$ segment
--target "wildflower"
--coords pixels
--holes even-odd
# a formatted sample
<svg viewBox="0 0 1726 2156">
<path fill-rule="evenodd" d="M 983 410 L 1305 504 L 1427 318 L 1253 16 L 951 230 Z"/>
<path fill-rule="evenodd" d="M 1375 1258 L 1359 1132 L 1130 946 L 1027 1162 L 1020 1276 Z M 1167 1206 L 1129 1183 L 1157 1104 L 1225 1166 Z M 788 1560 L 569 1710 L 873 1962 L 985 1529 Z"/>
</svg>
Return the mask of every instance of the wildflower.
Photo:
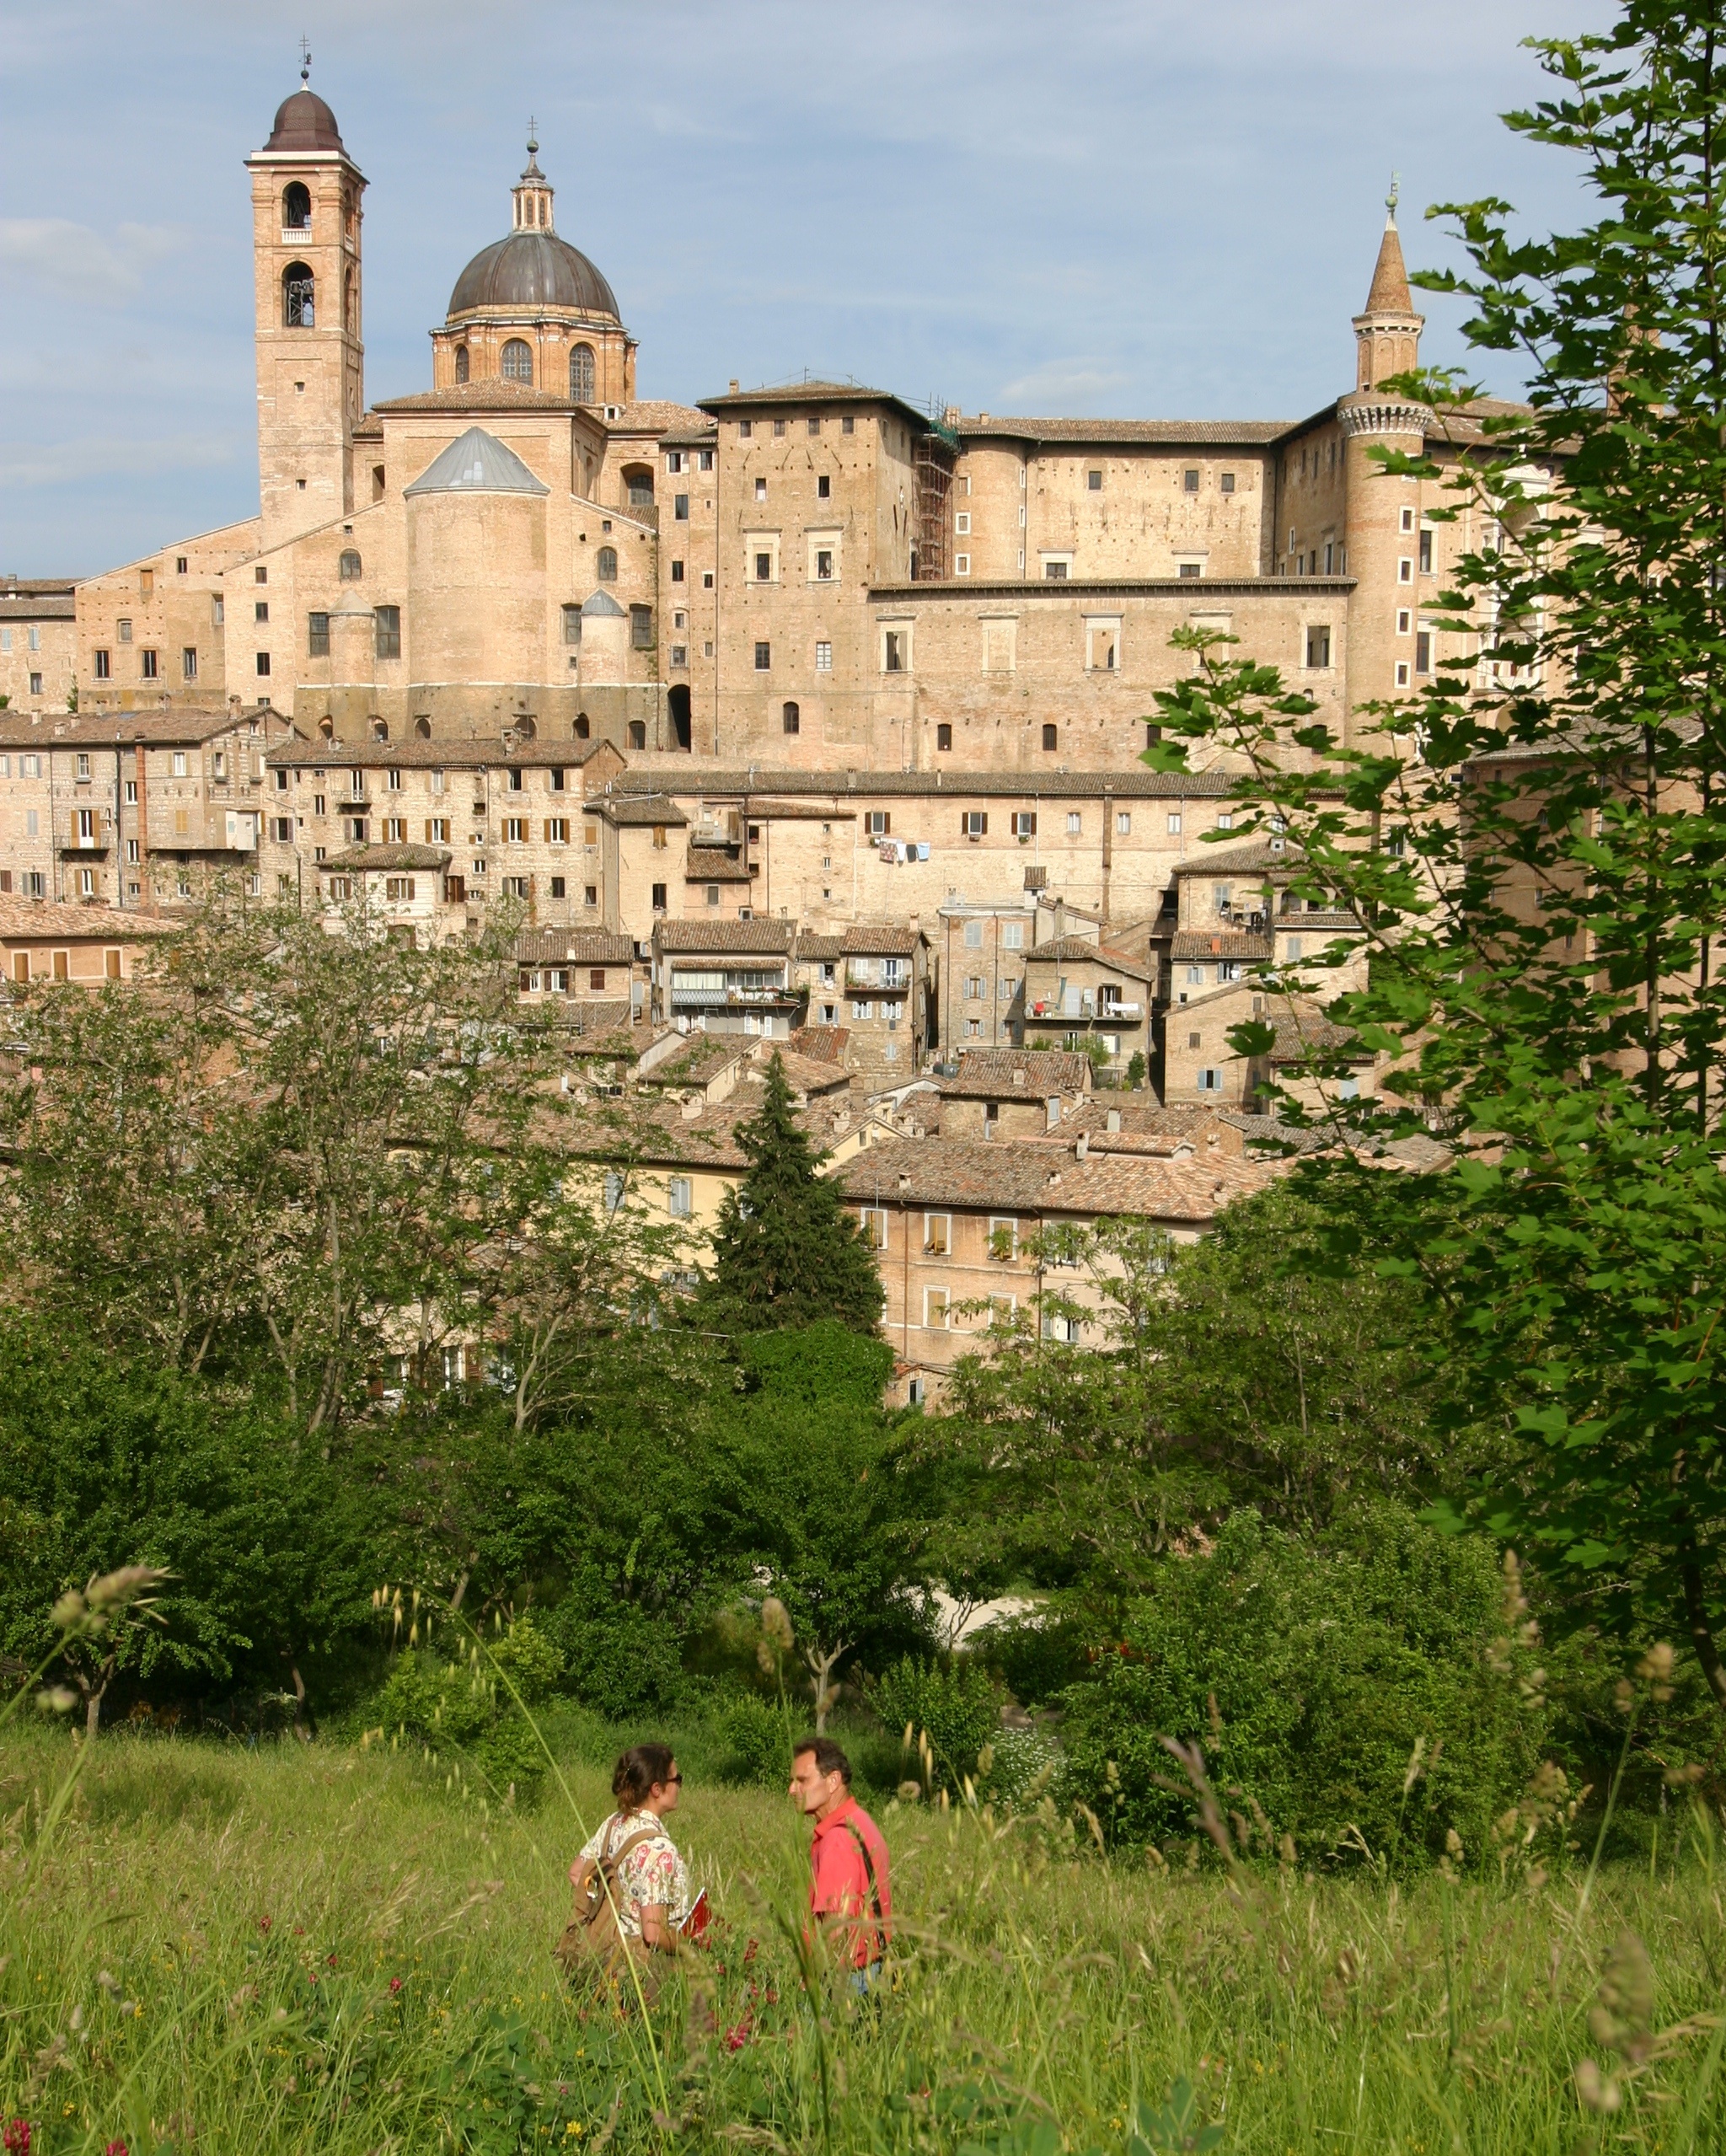
<svg viewBox="0 0 1726 2156">
<path fill-rule="evenodd" d="M 104 2156 L 129 2156 L 128 2144 L 122 2139 L 110 2140 L 105 2147 Z"/>
<path fill-rule="evenodd" d="M 403 1979 L 399 1976 L 392 1977 L 389 1982 L 389 1991 L 393 1996 L 399 1993 L 403 1986 Z"/>
<path fill-rule="evenodd" d="M 29 2121 L 22 2117 L 13 2117 L 0 2131 L 0 2149 L 3 2149 L 7 2156 L 29 2156 L 33 2131 Z"/>
<path fill-rule="evenodd" d="M 270 1914 L 266 1913 L 260 1916 L 258 1921 L 258 1929 L 261 1934 L 267 1936 L 272 1928 L 273 1918 Z"/>
<path fill-rule="evenodd" d="M 727 2031 L 726 2038 L 726 2049 L 732 2053 L 741 2050 L 749 2040 L 752 2033 L 752 2018 L 747 2014 L 739 2023 Z"/>
</svg>

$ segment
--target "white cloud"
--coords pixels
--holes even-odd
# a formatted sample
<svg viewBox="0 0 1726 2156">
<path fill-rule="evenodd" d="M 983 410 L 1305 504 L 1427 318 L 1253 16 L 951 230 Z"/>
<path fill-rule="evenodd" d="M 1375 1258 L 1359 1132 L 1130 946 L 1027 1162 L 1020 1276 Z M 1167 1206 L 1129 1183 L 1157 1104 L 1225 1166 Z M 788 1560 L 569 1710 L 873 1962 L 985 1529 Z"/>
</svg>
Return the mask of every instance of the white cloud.
<svg viewBox="0 0 1726 2156">
<path fill-rule="evenodd" d="M 199 432 L 149 440 L 130 437 L 87 437 L 56 443 L 0 442 L 0 491 L 64 485 L 88 480 L 128 481 L 196 469 L 220 468 L 249 455 L 251 445 L 238 436 Z"/>
<path fill-rule="evenodd" d="M 172 228 L 121 223 L 110 241 L 92 228 L 65 218 L 0 218 L 0 265 L 39 282 L 61 296 L 87 303 L 123 306 L 142 289 L 148 271 L 185 244 L 185 235 Z"/>
<path fill-rule="evenodd" d="M 1098 400 L 1130 384 L 1133 378 L 1126 372 L 1106 369 L 1086 359 L 1052 360 L 1005 384 L 998 394 L 1006 409 L 1020 404 L 1026 409 L 1086 410 Z"/>
</svg>

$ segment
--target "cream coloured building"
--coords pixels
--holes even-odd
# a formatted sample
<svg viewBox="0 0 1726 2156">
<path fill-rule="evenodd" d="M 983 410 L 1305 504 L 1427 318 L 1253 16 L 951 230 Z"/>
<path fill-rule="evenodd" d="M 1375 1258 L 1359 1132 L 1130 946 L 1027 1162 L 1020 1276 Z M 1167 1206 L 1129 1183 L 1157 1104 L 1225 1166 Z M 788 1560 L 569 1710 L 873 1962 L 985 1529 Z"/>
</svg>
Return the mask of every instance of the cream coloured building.
<svg viewBox="0 0 1726 2156">
<path fill-rule="evenodd" d="M 632 759 L 688 759 L 689 767 L 1040 779 L 1134 770 L 1155 695 L 1189 664 L 1168 645 L 1176 629 L 1209 625 L 1284 668 L 1339 726 L 1361 701 L 1415 686 L 1440 654 L 1424 616 L 1452 552 L 1478 539 L 1468 522 L 1434 524 L 1430 485 L 1376 476 L 1375 446 L 1418 446 L 1454 458 L 1431 415 L 1380 386 L 1418 357 L 1419 332 L 1392 217 L 1353 335 L 1353 388 L 1307 420 L 1099 420 L 926 411 L 888 391 L 817 380 L 721 392 L 685 405 L 636 397 L 636 344 L 608 276 L 557 230 L 555 194 L 531 143 L 503 233 L 456 275 L 444 320 L 432 328 L 430 386 L 367 404 L 363 340 L 364 175 L 327 104 L 302 87 L 249 158 L 260 475 L 259 515 L 84 582 L 77 593 L 75 686 L 84 710 L 174 700 L 274 705 L 312 743 L 608 740 Z"/>
</svg>

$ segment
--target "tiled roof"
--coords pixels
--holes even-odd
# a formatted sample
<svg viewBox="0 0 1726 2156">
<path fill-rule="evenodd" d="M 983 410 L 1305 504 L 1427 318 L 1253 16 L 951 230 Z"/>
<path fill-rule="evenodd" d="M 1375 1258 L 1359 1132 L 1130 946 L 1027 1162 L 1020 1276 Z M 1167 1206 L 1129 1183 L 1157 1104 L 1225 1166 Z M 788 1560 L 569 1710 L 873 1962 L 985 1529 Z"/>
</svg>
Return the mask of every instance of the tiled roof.
<svg viewBox="0 0 1726 2156">
<path fill-rule="evenodd" d="M 618 1036 L 630 1036 L 637 1029 L 645 1036 L 640 1045 L 644 1045 L 650 1029 L 632 1027 L 633 1011 L 630 1001 L 619 999 L 556 998 L 525 1009 L 521 1015 L 521 1022 L 549 1027 L 559 1036 L 559 1048 L 567 1049 L 568 1036 L 582 1043 L 587 1052 L 596 1051 Z M 637 1045 L 630 1039 L 617 1039 L 615 1045 L 619 1053 Z"/>
<path fill-rule="evenodd" d="M 1305 867 L 1305 855 L 1298 845 L 1263 838 L 1237 845 L 1219 846 L 1204 845 L 1177 864 L 1172 873 L 1177 877 L 1201 874 L 1206 875 L 1257 872 L 1292 873 Z"/>
<path fill-rule="evenodd" d="M 279 727 L 287 723 L 277 712 L 255 709 L 244 713 L 185 707 L 163 709 L 96 711 L 78 714 L 56 714 L 35 722 L 23 714 L 0 711 L 0 748 L 79 748 L 127 747 L 142 739 L 147 745 L 197 744 L 230 731 L 245 731 L 255 719 L 260 723 L 259 743 L 267 740 L 264 722 L 271 721 Z"/>
<path fill-rule="evenodd" d="M 518 963 L 533 965 L 560 965 L 566 963 L 592 966 L 631 964 L 635 949 L 630 938 L 599 931 L 578 928 L 544 927 L 523 931 L 517 937 L 514 953 Z"/>
<path fill-rule="evenodd" d="M 807 1025 L 791 1034 L 788 1045 L 796 1053 L 813 1060 L 843 1064 L 850 1036 L 848 1028 Z"/>
<path fill-rule="evenodd" d="M 671 448 L 688 446 L 710 447 L 717 439 L 717 425 L 711 421 L 697 424 L 674 424 L 661 433 L 659 438 L 662 446 Z"/>
<path fill-rule="evenodd" d="M 173 932 L 178 923 L 156 916 L 99 905 L 83 905 L 54 900 L 38 901 L 0 898 L 0 939 L 7 941 L 46 939 L 64 942 L 155 936 Z"/>
<path fill-rule="evenodd" d="M 710 413 L 748 413 L 762 406 L 849 404 L 856 405 L 885 404 L 897 410 L 915 430 L 928 431 L 931 423 L 927 414 L 891 392 L 851 383 L 839 383 L 817 379 L 735 391 L 701 400 L 701 410 Z"/>
<path fill-rule="evenodd" d="M 1028 803 L 1037 797 L 1095 799 L 1107 794 L 1137 798 L 1225 797 L 1233 794 L 1237 780 L 1224 771 L 1173 775 L 1154 772 L 1142 766 L 1111 771 L 1016 773 L 985 770 L 919 771 L 858 770 L 813 772 L 771 767 L 706 770 L 686 759 L 673 767 L 637 764 L 609 782 L 610 796 L 638 791 L 669 791 L 714 802 L 730 797 L 748 802 L 753 813 L 757 795 L 768 794 L 822 800 L 833 805 L 823 813 L 848 813 L 872 797 L 895 796 L 959 801 L 975 796 L 1016 798 Z"/>
<path fill-rule="evenodd" d="M 517 743 L 507 748 L 501 739 L 443 738 L 392 743 L 373 741 L 321 740 L 309 744 L 298 740 L 271 750 L 268 761 L 271 766 L 299 769 L 324 768 L 480 770 L 514 766 L 526 769 L 581 768 L 599 751 L 612 745 L 602 740 L 538 740 Z"/>
<path fill-rule="evenodd" d="M 449 849 L 409 843 L 390 843 L 352 846 L 332 855 L 316 865 L 318 873 L 411 870 L 440 872 L 447 868 L 452 856 Z"/>
<path fill-rule="evenodd" d="M 625 795 L 609 793 L 590 801 L 589 805 L 616 826 L 644 828 L 651 826 L 683 827 L 689 820 L 675 802 L 664 794 Z"/>
<path fill-rule="evenodd" d="M 1270 444 L 1290 430 L 1292 421 L 1255 420 L 1114 420 L 1075 418 L 995 417 L 961 417 L 957 426 L 962 439 L 1005 437 L 1035 442 L 1104 446 L 1146 444 L 1251 447 Z"/>
<path fill-rule="evenodd" d="M 1092 962 L 1105 969 L 1125 973 L 1136 979 L 1147 981 L 1154 979 L 1157 968 L 1115 949 L 1080 938 L 1067 937 L 1037 944 L 1022 954 L 1028 963 L 1043 960 L 1068 963 Z"/>
<path fill-rule="evenodd" d="M 1269 937 L 1234 931 L 1182 931 L 1177 933 L 1171 941 L 1171 957 L 1172 961 L 1197 961 L 1218 957 L 1234 960 L 1269 961 L 1274 954 Z"/>
<path fill-rule="evenodd" d="M 71 577 L 32 578 L 8 575 L 0 578 L 0 598 L 38 598 L 58 594 L 72 596 L 79 580 Z"/>
<path fill-rule="evenodd" d="M 1054 1094 L 1088 1091 L 1091 1073 L 1090 1059 L 1080 1053 L 1027 1049 L 989 1049 L 961 1052 L 957 1075 L 941 1083 L 942 1094 L 955 1097 L 1008 1097 L 1016 1093 L 1032 1099 Z"/>
<path fill-rule="evenodd" d="M 833 1061 L 812 1059 L 799 1054 L 788 1047 L 779 1054 L 787 1082 L 794 1091 L 807 1097 L 824 1095 L 850 1087 L 850 1073 Z"/>
<path fill-rule="evenodd" d="M 1291 909 L 1275 914 L 1275 925 L 1280 930 L 1289 931 L 1310 930 L 1364 931 L 1364 925 L 1355 914 L 1348 911 L 1311 909 L 1299 912 Z"/>
<path fill-rule="evenodd" d="M 720 921 L 696 920 L 661 922 L 655 930 L 654 943 L 664 954 L 722 953 L 790 955 L 795 938 L 795 928 L 790 921 L 758 917 L 745 920 Z"/>
<path fill-rule="evenodd" d="M 1209 1222 L 1225 1204 L 1263 1188 L 1276 1171 L 1266 1164 L 1232 1159 L 1158 1158 L 1101 1153 L 1080 1160 L 1071 1147 L 926 1136 L 883 1144 L 867 1151 L 841 1171 L 838 1181 L 852 1200 L 918 1206 L 940 1205 L 1094 1219 L 1124 1215 L 1187 1225 Z"/>
<path fill-rule="evenodd" d="M 75 597 L 69 589 L 33 594 L 8 589 L 0 590 L 0 622 L 74 619 L 76 610 Z"/>
<path fill-rule="evenodd" d="M 1335 1023 L 1316 1006 L 1298 999 L 1292 1011 L 1284 1010 L 1271 1018 L 1276 1038 L 1270 1058 L 1273 1064 L 1300 1063 L 1311 1054 L 1346 1056 L 1348 1060 L 1371 1064 L 1374 1052 L 1362 1046 L 1353 1032 Z"/>
<path fill-rule="evenodd" d="M 618 416 L 603 421 L 609 433 L 649 432 L 662 438 L 670 430 L 687 431 L 710 442 L 716 432 L 701 410 L 671 400 L 639 400 L 614 409 Z"/>
<path fill-rule="evenodd" d="M 925 941 L 920 931 L 902 925 L 880 923 L 857 925 L 847 930 L 841 938 L 842 955 L 866 955 L 914 956 Z"/>
<path fill-rule="evenodd" d="M 371 409 L 378 415 L 428 413 L 471 414 L 576 413 L 587 409 L 566 396 L 537 388 L 507 381 L 501 377 L 490 378 L 381 401 Z"/>
<path fill-rule="evenodd" d="M 799 930 L 795 954 L 800 962 L 834 962 L 843 956 L 845 949 L 845 937 L 842 935 L 826 935 Z"/>
<path fill-rule="evenodd" d="M 1080 577 L 1055 581 L 1016 577 L 970 577 L 901 582 L 882 579 L 867 587 L 870 600 L 900 605 L 916 603 L 919 600 L 1005 599 L 1026 605 L 1085 598 L 1118 602 L 1136 598 L 1180 600 L 1193 612 L 1205 612 L 1219 600 L 1230 598 L 1299 597 L 1308 594 L 1339 602 L 1348 599 L 1358 581 L 1349 575 L 1217 576 L 1193 581 L 1177 576 L 1167 577 Z"/>
<path fill-rule="evenodd" d="M 753 880 L 751 868 L 739 855 L 723 847 L 700 846 L 692 839 L 688 845 L 685 877 L 691 882 L 712 882 L 748 884 Z"/>
</svg>

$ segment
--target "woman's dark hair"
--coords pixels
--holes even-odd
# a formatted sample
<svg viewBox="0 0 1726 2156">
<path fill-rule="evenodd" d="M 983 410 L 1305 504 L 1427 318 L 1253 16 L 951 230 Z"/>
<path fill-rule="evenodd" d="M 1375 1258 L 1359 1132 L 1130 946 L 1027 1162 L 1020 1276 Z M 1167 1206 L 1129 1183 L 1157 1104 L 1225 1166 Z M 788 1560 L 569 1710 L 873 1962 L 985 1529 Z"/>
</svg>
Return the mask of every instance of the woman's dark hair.
<svg viewBox="0 0 1726 2156">
<path fill-rule="evenodd" d="M 620 1812 L 640 1809 L 655 1786 L 668 1783 L 675 1766 L 672 1748 L 661 1743 L 648 1743 L 631 1747 L 619 1757 L 613 1774 L 612 1790 Z"/>
<path fill-rule="evenodd" d="M 818 1770 L 823 1776 L 839 1773 L 848 1789 L 852 1783 L 852 1768 L 845 1752 L 834 1740 L 824 1735 L 807 1737 L 798 1741 L 794 1747 L 794 1760 L 806 1754 L 813 1755 Z"/>
</svg>

